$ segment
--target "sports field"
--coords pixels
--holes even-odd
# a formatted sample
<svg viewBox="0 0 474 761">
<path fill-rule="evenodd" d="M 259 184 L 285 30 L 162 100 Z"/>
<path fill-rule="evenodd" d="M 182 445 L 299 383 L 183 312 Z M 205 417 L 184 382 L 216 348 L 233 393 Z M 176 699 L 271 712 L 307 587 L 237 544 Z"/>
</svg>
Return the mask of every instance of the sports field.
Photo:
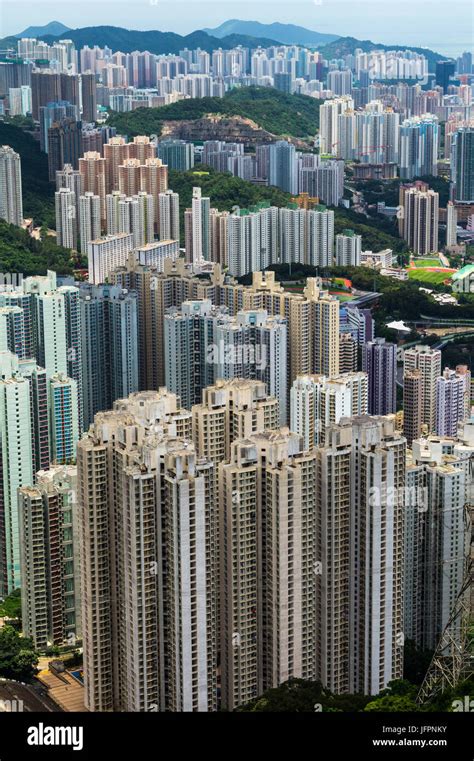
<svg viewBox="0 0 474 761">
<path fill-rule="evenodd" d="M 415 267 L 409 269 L 408 272 L 409 279 L 415 280 L 427 284 L 440 284 L 449 279 L 455 270 L 441 267 Z"/>
<path fill-rule="evenodd" d="M 427 284 L 439 284 L 449 280 L 455 270 L 448 268 L 442 266 L 439 258 L 433 256 L 411 259 L 408 271 L 409 280 L 410 279 Z"/>
<path fill-rule="evenodd" d="M 330 290 L 329 293 L 336 296 L 340 302 L 344 302 L 351 301 L 355 298 L 351 294 L 343 291 L 340 291 Z"/>
<path fill-rule="evenodd" d="M 416 268 L 433 267 L 437 267 L 441 264 L 438 258 L 420 258 L 415 260 L 414 258 L 413 263 Z"/>
</svg>

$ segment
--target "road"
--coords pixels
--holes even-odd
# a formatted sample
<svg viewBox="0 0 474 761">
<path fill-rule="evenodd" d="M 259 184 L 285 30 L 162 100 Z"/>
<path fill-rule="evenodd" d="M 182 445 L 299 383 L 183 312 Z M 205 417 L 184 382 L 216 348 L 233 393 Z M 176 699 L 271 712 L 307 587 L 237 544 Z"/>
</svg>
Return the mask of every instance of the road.
<svg viewBox="0 0 474 761">
<path fill-rule="evenodd" d="M 15 706 L 26 712 L 57 712 L 61 709 L 48 697 L 47 690 L 38 683 L 34 684 L 25 684 L 9 680 L 0 679 L 0 701 L 6 701 L 4 703 L 0 702 L 0 716 L 5 708 L 5 703 L 10 706 L 15 710 Z"/>
</svg>

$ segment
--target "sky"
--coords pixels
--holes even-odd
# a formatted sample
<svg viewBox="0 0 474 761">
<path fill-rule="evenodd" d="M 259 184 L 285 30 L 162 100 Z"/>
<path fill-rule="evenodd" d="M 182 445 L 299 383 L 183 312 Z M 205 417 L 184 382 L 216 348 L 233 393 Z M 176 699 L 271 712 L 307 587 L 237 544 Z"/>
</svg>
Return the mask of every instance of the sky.
<svg viewBox="0 0 474 761">
<path fill-rule="evenodd" d="M 429 48 L 446 55 L 455 56 L 468 49 L 472 50 L 474 37 L 474 6 L 471 0 L 46 0 L 0 0 L 0 37 L 18 33 L 30 25 L 43 25 L 53 20 L 59 21 L 71 28 L 99 25 L 122 26 L 131 29 L 156 29 L 184 34 L 205 27 L 214 27 L 231 18 L 269 22 L 293 23 L 318 31 L 389 44 L 395 43 Z"/>
</svg>

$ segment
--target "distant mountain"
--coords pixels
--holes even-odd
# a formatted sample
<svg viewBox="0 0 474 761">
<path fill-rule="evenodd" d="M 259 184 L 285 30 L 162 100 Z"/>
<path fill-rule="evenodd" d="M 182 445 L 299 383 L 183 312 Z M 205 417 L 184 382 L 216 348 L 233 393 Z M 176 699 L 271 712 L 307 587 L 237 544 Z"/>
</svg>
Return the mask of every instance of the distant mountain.
<svg viewBox="0 0 474 761">
<path fill-rule="evenodd" d="M 72 40 L 79 50 L 83 45 L 108 47 L 115 51 L 127 52 L 147 50 L 155 54 L 175 54 L 184 48 L 193 49 L 198 47 L 209 52 L 221 47 L 230 48 L 239 45 L 250 48 L 265 47 L 280 44 L 298 44 L 316 47 L 326 59 L 340 58 L 360 49 L 366 52 L 376 49 L 394 50 L 409 49 L 423 54 L 428 58 L 430 72 L 434 72 L 436 60 L 445 60 L 445 56 L 428 49 L 414 47 L 403 43 L 387 45 L 366 40 L 318 33 L 298 26 L 277 23 L 269 24 L 234 20 L 226 22 L 214 30 L 198 30 L 184 36 L 172 32 L 128 30 L 124 28 L 111 26 L 94 26 L 72 30 L 57 22 L 52 22 L 43 27 L 30 27 L 20 34 L 0 41 L 2 47 L 15 47 L 17 38 L 21 36 L 39 37 L 50 44 L 56 42 L 67 34 L 67 38 Z"/>
<path fill-rule="evenodd" d="M 277 40 L 264 38 L 254 38 L 249 36 L 236 34 L 222 38 L 213 37 L 202 30 L 198 30 L 188 35 L 184 36 L 171 32 L 163 32 L 155 30 L 146 31 L 130 30 L 118 27 L 108 26 L 98 26 L 69 30 L 67 35 L 75 44 L 77 49 L 85 45 L 102 47 L 107 46 L 114 51 L 129 52 L 146 50 L 154 54 L 174 54 L 185 48 L 194 49 L 198 47 L 209 52 L 221 47 L 231 47 L 238 45 L 255 48 L 259 46 L 269 46 L 279 44 Z M 51 43 L 56 42 L 59 36 L 43 35 L 42 40 Z"/>
<path fill-rule="evenodd" d="M 71 29 L 60 22 L 53 21 L 43 26 L 31 26 L 27 28 L 22 32 L 14 36 L 18 38 L 24 37 L 33 38 L 40 38 L 44 35 L 61 36 L 61 37 Z"/>
<path fill-rule="evenodd" d="M 223 39 L 226 35 L 234 33 L 247 34 L 256 37 L 269 36 L 284 44 L 297 44 L 317 47 L 326 59 L 339 58 L 349 54 L 353 54 L 356 49 L 362 49 L 365 53 L 375 49 L 394 50 L 409 49 L 425 55 L 429 63 L 429 70 L 434 72 L 436 60 L 445 60 L 445 57 L 429 49 L 415 47 L 402 43 L 389 45 L 354 38 L 316 32 L 296 25 L 276 23 L 266 24 L 251 21 L 229 20 L 214 29 L 207 28 L 203 30 L 213 36 Z"/>
<path fill-rule="evenodd" d="M 338 35 L 322 33 L 299 26 L 291 24 L 274 23 L 266 24 L 254 21 L 230 20 L 213 29 L 207 28 L 203 30 L 214 37 L 223 38 L 232 34 L 240 34 L 249 35 L 255 37 L 270 37 L 284 44 L 295 44 L 313 46 L 327 44 L 339 38 Z"/>
<path fill-rule="evenodd" d="M 372 50 L 403 50 L 407 49 L 425 55 L 428 61 L 429 71 L 434 73 L 436 61 L 441 60 L 445 60 L 445 56 L 428 49 L 415 47 L 405 44 L 392 44 L 388 45 L 380 43 L 375 43 L 369 40 L 361 40 L 351 37 L 341 37 L 319 49 L 325 59 L 340 58 L 349 54 L 353 54 L 356 49 L 360 49 L 365 52 L 369 52 Z"/>
</svg>

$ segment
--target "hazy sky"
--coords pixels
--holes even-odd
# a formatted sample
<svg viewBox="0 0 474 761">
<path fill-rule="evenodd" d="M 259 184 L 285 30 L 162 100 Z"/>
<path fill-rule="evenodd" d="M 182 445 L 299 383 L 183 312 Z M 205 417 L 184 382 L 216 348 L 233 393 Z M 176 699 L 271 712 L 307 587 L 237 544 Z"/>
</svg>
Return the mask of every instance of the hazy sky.
<svg viewBox="0 0 474 761">
<path fill-rule="evenodd" d="M 456 55 L 466 49 L 473 49 L 473 0 L 198 0 L 0 0 L 0 36 L 17 33 L 30 25 L 42 25 L 52 20 L 57 20 L 72 28 L 104 24 L 136 29 L 156 29 L 184 34 L 203 27 L 214 27 L 231 18 L 254 20 L 265 22 L 277 21 L 298 24 L 319 31 L 371 40 L 388 44 L 395 43 L 428 47 L 448 55 Z"/>
</svg>

